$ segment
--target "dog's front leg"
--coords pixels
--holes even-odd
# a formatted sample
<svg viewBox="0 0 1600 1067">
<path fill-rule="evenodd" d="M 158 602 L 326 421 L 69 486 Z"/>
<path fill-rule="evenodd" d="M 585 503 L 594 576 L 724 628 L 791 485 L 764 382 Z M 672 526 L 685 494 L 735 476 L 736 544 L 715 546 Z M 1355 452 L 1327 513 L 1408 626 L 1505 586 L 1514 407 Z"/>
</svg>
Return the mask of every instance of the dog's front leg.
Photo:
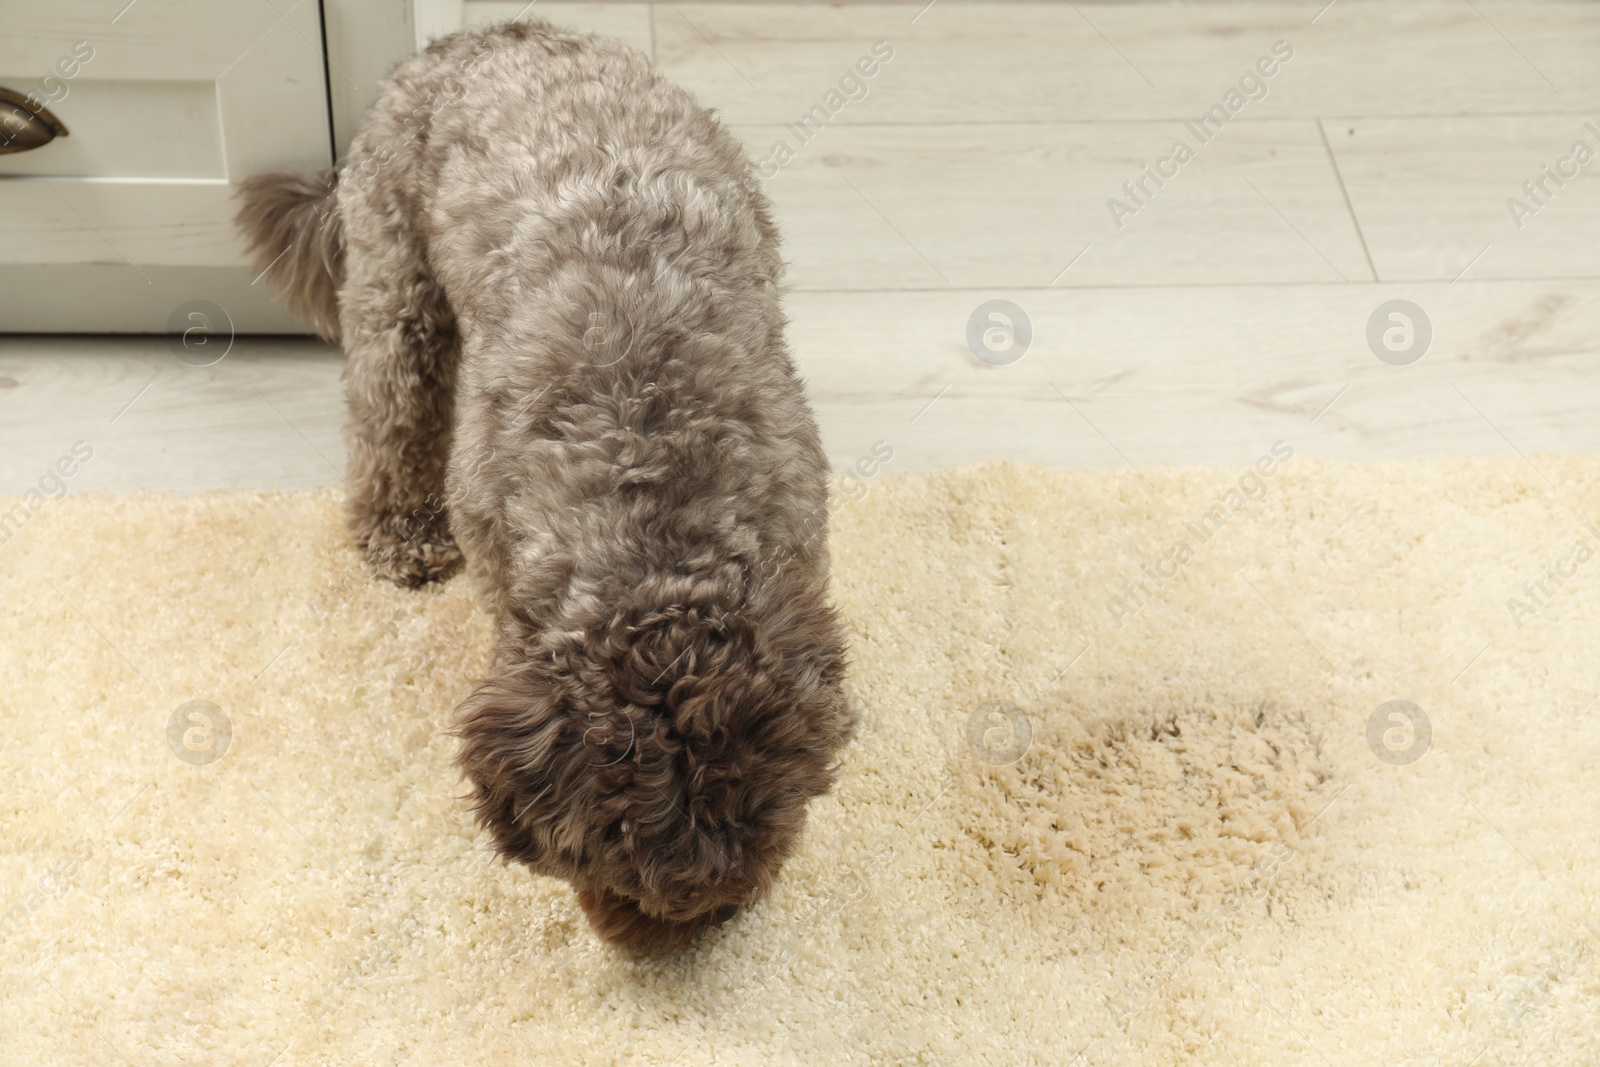
<svg viewBox="0 0 1600 1067">
<path fill-rule="evenodd" d="M 417 240 L 376 229 L 367 233 L 347 215 L 349 234 L 345 282 L 340 292 L 341 330 L 348 360 L 345 373 L 348 414 L 345 433 L 349 459 L 346 516 L 350 531 L 379 575 L 404 586 L 417 586 L 447 576 L 461 561 L 445 508 L 445 477 L 451 438 L 459 348 L 455 320 L 446 298 L 428 271 Z"/>
</svg>

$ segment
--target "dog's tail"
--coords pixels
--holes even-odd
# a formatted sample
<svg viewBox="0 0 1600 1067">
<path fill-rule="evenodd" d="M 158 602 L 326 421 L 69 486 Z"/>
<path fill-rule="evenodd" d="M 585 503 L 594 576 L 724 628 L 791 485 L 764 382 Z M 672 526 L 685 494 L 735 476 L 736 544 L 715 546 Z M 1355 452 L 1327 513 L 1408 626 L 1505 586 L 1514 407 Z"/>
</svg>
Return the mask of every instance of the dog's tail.
<svg viewBox="0 0 1600 1067">
<path fill-rule="evenodd" d="M 310 322 L 320 336 L 336 344 L 339 339 L 338 289 L 343 276 L 344 240 L 336 203 L 337 173 L 331 168 L 312 174 L 273 172 L 251 176 L 239 184 L 236 196 L 242 203 L 234 221 L 247 240 L 256 271 L 268 278 L 276 297 L 294 314 Z"/>
</svg>

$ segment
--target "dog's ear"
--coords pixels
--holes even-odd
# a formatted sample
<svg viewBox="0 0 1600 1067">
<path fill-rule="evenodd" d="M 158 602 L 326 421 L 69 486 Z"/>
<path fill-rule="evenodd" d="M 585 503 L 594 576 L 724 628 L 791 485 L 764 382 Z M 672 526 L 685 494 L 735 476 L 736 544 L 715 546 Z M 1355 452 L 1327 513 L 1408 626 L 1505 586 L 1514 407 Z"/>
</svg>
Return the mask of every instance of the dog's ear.
<svg viewBox="0 0 1600 1067">
<path fill-rule="evenodd" d="M 588 827 L 580 797 L 593 789 L 581 731 L 577 730 L 562 687 L 526 662 L 500 669 L 458 707 L 454 732 L 461 742 L 455 762 L 474 787 L 472 797 L 479 822 L 491 833 L 500 855 L 552 873 L 562 873 L 578 859 Z"/>
</svg>

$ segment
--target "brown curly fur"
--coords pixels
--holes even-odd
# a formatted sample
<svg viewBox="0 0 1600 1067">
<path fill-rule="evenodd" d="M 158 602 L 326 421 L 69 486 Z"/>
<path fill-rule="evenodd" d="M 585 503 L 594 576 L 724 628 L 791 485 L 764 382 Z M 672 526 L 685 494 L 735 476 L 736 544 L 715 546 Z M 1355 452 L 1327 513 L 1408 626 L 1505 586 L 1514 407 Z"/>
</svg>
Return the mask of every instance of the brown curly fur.
<svg viewBox="0 0 1600 1067">
<path fill-rule="evenodd" d="M 458 708 L 459 757 L 479 818 L 503 856 L 571 882 L 594 928 L 609 940 L 677 945 L 763 896 L 797 843 L 809 800 L 827 791 L 855 720 L 844 696 L 841 626 L 827 600 L 826 467 L 815 424 L 783 337 L 778 240 L 768 204 L 739 144 L 712 116 L 627 47 L 530 23 L 447 37 L 398 67 L 365 120 L 336 181 L 265 175 L 243 186 L 240 218 L 263 270 L 289 248 L 267 277 L 348 353 L 349 527 L 379 573 L 408 586 L 445 576 L 465 553 L 499 624 L 493 672 Z M 336 294 L 337 331 L 318 314 Z"/>
</svg>

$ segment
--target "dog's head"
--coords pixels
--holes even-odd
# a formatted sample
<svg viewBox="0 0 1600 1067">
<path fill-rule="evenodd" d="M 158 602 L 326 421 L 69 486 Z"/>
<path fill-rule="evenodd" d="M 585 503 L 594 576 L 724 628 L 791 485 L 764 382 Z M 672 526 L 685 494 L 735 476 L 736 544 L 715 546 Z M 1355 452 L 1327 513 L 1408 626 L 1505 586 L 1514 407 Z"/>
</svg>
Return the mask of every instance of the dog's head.
<svg viewBox="0 0 1600 1067">
<path fill-rule="evenodd" d="M 501 656 L 499 668 L 458 710 L 459 763 L 474 788 L 475 811 L 503 856 L 573 883 L 594 928 L 609 941 L 682 943 L 764 895 L 798 842 L 809 800 L 833 786 L 836 755 L 854 725 L 843 690 L 842 638 L 836 617 L 819 590 L 799 591 L 758 616 L 705 605 L 618 611 L 590 632 L 545 634 Z"/>
</svg>

